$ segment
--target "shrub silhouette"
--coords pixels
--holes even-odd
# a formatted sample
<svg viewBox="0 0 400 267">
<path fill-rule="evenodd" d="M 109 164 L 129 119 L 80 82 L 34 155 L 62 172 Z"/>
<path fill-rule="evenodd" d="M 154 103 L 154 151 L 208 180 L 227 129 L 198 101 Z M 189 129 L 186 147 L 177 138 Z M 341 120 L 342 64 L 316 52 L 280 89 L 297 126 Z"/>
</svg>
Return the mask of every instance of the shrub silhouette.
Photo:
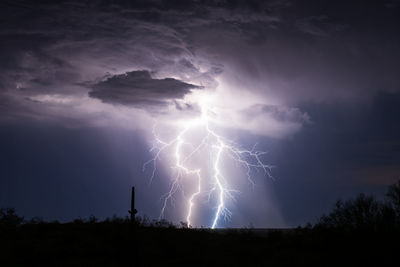
<svg viewBox="0 0 400 267">
<path fill-rule="evenodd" d="M 376 201 L 373 196 L 367 196 L 364 194 L 360 194 L 353 200 L 349 200 L 345 202 L 338 200 L 332 212 L 328 215 L 323 215 L 317 225 L 318 226 L 326 228 L 336 228 L 346 230 L 375 230 L 379 224 L 379 220 L 381 219 L 381 211 L 382 211 L 380 203 Z"/>
<path fill-rule="evenodd" d="M 400 217 L 400 180 L 396 183 L 394 184 L 389 186 L 388 191 L 386 194 L 387 199 L 388 199 L 390 204 L 394 210 L 396 214 L 397 217 Z"/>
<path fill-rule="evenodd" d="M 400 229 L 400 180 L 398 182 L 390 186 L 386 195 L 387 202 L 379 202 L 372 196 L 367 196 L 364 194 L 360 194 L 353 200 L 344 201 L 338 200 L 332 212 L 327 215 L 323 215 L 315 226 L 318 228 L 338 229 L 350 231 L 356 230 L 383 231 L 390 231 L 396 229 Z"/>
<path fill-rule="evenodd" d="M 15 209 L 13 208 L 7 208 L 5 209 L 0 209 L 0 225 L 7 226 L 17 226 L 21 224 L 24 220 L 24 218 L 17 215 Z"/>
</svg>

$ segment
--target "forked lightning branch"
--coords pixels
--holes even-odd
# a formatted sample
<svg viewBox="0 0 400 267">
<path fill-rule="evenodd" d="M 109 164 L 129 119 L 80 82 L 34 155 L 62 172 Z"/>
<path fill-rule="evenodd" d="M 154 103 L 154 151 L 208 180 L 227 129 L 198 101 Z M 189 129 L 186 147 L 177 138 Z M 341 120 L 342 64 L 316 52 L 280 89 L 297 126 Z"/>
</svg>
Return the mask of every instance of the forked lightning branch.
<svg viewBox="0 0 400 267">
<path fill-rule="evenodd" d="M 220 134 L 212 127 L 216 122 L 212 115 L 211 110 L 206 104 L 201 104 L 201 114 L 197 117 L 179 124 L 177 134 L 168 140 L 161 139 L 157 131 L 157 127 L 153 127 L 154 143 L 150 151 L 154 153 L 154 157 L 148 161 L 143 166 L 144 171 L 149 164 L 152 169 L 150 181 L 156 176 L 158 162 L 165 156 L 171 160 L 171 167 L 173 171 L 173 175 L 169 190 L 162 198 L 162 206 L 160 214 L 160 219 L 164 218 L 166 210 L 170 203 L 173 203 L 175 195 L 180 191 L 186 197 L 185 214 L 186 214 L 184 219 L 189 226 L 193 226 L 193 219 L 197 207 L 199 207 L 200 196 L 207 196 L 207 199 L 214 198 L 213 202 L 209 202 L 210 208 L 213 212 L 213 216 L 210 221 L 210 226 L 212 229 L 216 228 L 222 219 L 229 220 L 232 215 L 226 204 L 228 200 L 234 200 L 234 193 L 239 192 L 235 187 L 234 182 L 227 176 L 223 166 L 223 159 L 228 160 L 235 161 L 236 165 L 239 170 L 240 176 L 247 180 L 254 188 L 255 184 L 252 177 L 252 170 L 261 170 L 266 176 L 271 177 L 271 166 L 264 163 L 261 158 L 266 152 L 255 150 L 255 145 L 251 150 L 242 149 L 233 142 Z M 209 166 L 210 170 L 203 170 L 205 164 L 192 164 L 194 156 L 198 160 L 210 162 Z M 199 140 L 196 142 L 190 133 L 194 131 L 203 133 Z M 189 195 L 185 186 L 188 182 L 192 186 Z"/>
</svg>

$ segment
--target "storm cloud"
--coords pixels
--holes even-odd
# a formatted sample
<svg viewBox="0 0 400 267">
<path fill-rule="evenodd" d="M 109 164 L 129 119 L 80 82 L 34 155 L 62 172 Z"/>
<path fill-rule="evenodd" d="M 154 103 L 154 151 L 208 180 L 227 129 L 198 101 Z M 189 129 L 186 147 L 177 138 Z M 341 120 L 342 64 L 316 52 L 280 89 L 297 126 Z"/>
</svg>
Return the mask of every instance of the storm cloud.
<svg viewBox="0 0 400 267">
<path fill-rule="evenodd" d="M 95 84 L 113 76 L 145 69 L 155 74 L 154 79 L 170 78 L 214 90 L 222 81 L 228 88 L 228 94 L 235 94 L 244 90 L 252 92 L 257 102 L 248 104 L 275 105 L 298 108 L 305 102 L 368 101 L 380 92 L 397 92 L 399 54 L 397 50 L 400 40 L 395 33 L 397 2 L 370 1 L 360 12 L 357 3 L 337 1 L 324 6 L 317 1 L 308 1 L 307 8 L 292 1 L 205 1 L 179 1 L 172 3 L 165 1 L 136 1 L 129 3 L 122 1 L 96 1 L 92 2 L 60 1 L 57 5 L 41 1 L 36 2 L 20 1 L 16 3 L 3 3 L 2 15 L 7 21 L 7 26 L 0 29 L 2 61 L 0 79 L 2 97 L 14 100 L 9 102 L 18 103 L 27 96 L 49 94 L 82 96 L 88 88 L 77 85 Z M 159 101 L 155 95 L 155 99 L 145 99 L 150 106 Z M 335 12 L 342 6 L 346 6 L 346 12 Z M 379 20 L 369 20 L 374 16 L 378 16 Z"/>
<path fill-rule="evenodd" d="M 131 106 L 159 106 L 168 105 L 167 101 L 173 99 L 181 99 L 193 89 L 198 89 L 201 87 L 190 84 L 171 78 L 157 79 L 153 79 L 148 71 L 133 71 L 125 74 L 118 75 L 108 78 L 104 81 L 97 83 L 92 86 L 93 90 L 89 92 L 90 96 L 101 100 L 104 102 L 114 104 L 121 104 Z"/>
</svg>

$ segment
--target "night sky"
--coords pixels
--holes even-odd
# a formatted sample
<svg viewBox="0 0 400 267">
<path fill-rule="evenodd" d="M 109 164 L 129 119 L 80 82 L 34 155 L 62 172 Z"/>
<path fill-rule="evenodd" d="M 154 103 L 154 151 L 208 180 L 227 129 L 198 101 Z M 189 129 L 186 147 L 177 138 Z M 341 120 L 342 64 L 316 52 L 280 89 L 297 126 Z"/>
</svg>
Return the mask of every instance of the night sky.
<svg viewBox="0 0 400 267">
<path fill-rule="evenodd" d="M 268 152 L 261 156 L 264 163 L 272 166 L 271 177 L 257 170 L 251 171 L 254 188 L 245 177 L 246 171 L 241 164 L 223 161 L 221 167 L 236 200 L 226 198 L 227 205 L 232 213 L 230 220 L 219 219 L 217 227 L 290 227 L 316 222 L 319 216 L 329 211 L 338 198 L 348 199 L 362 192 L 374 194 L 381 200 L 388 185 L 400 178 L 400 1 L 297 1 L 283 0 L 261 1 L 198 0 L 148 1 L 110 0 L 31 1 L 15 0 L 0 2 L 0 207 L 13 207 L 26 218 L 41 217 L 46 220 L 70 221 L 76 218 L 126 216 L 130 207 L 130 187 L 136 186 L 138 215 L 157 220 L 175 170 L 170 165 L 175 156 L 167 151 L 159 160 L 155 175 L 151 182 L 151 165 L 143 169 L 143 164 L 155 156 L 154 150 L 150 152 L 156 138 L 171 140 L 181 124 L 202 115 L 202 99 L 210 99 L 208 114 L 214 120 L 213 129 L 243 149 L 250 149 L 257 143 L 256 150 Z M 209 226 L 217 206 L 213 190 L 211 200 L 206 203 L 206 193 L 196 199 L 196 226 Z M 164 218 L 175 223 L 186 220 L 183 213 L 188 195 L 178 189 L 173 201 L 168 203 Z M 207 167 L 206 153 L 196 158 L 198 166 Z M 212 177 L 212 169 L 203 172 L 206 177 Z"/>
</svg>

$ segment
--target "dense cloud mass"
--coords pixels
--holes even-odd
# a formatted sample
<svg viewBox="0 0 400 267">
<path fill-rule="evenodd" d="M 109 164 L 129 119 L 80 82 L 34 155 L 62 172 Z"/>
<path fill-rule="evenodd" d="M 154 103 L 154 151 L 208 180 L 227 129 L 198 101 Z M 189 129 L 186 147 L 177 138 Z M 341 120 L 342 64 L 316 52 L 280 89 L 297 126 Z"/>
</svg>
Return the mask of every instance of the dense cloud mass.
<svg viewBox="0 0 400 267">
<path fill-rule="evenodd" d="M 120 0 L 10 1 L 0 2 L 0 126 L 6 128 L 4 140 L 15 134 L 8 128 L 17 125 L 55 125 L 81 131 L 92 127 L 116 131 L 138 129 L 145 135 L 151 131 L 153 121 L 174 121 L 180 117 L 196 115 L 200 108 L 199 99 L 212 95 L 211 101 L 215 109 L 215 117 L 226 131 L 240 140 L 244 134 L 271 152 L 271 163 L 277 166 L 277 199 L 282 205 L 282 218 L 275 214 L 277 224 L 302 223 L 306 220 L 294 218 L 291 197 L 298 203 L 314 203 L 310 196 L 321 197 L 323 204 L 309 212 L 307 220 L 323 209 L 341 192 L 366 188 L 377 191 L 372 186 L 386 184 L 399 175 L 398 160 L 399 131 L 398 114 L 400 87 L 400 36 L 397 31 L 400 20 L 400 2 L 395 0 L 377 1 L 302 1 L 280 0 L 258 1 L 223 0 L 131 1 Z M 57 140 L 64 141 L 62 134 L 57 132 Z M 137 157 L 137 161 L 145 161 L 146 156 Z M 14 176 L 11 171 L 4 170 L 5 175 Z M 18 140 L 26 140 L 21 135 Z"/>
<path fill-rule="evenodd" d="M 378 91 L 397 92 L 399 54 L 397 50 L 399 39 L 395 33 L 396 27 L 397 2 L 368 2 L 354 19 L 351 11 L 360 11 L 358 4 L 337 2 L 323 5 L 317 1 L 309 1 L 306 8 L 299 4 L 289 1 L 205 1 L 179 1 L 172 3 L 165 1 L 60 1 L 57 5 L 44 2 L 17 1 L 17 3 L 3 2 L 2 16 L 7 20 L 7 25 L 1 29 L 1 85 L 3 99 L 23 99 L 27 96 L 48 94 L 79 95 L 85 90 L 78 85 L 99 83 L 112 76 L 140 70 L 147 70 L 156 75 L 155 79 L 169 78 L 211 89 L 223 86 L 229 87 L 227 94 L 236 94 L 244 89 L 253 94 L 253 101 L 248 105 L 279 105 L 297 109 L 300 103 L 311 101 L 331 102 L 347 100 L 358 101 L 370 98 Z M 97 96 L 106 102 L 104 89 L 98 89 L 90 95 Z M 145 102 L 152 105 L 159 100 L 155 94 L 155 99 L 146 98 Z M 125 94 L 130 99 L 137 98 L 135 90 Z M 342 6 L 346 6 L 347 12 L 336 12 Z M 369 20 L 374 16 L 379 16 L 377 20 Z M 123 102 L 130 104 L 131 100 Z"/>
<path fill-rule="evenodd" d="M 116 75 L 105 80 L 97 83 L 92 86 L 93 90 L 89 92 L 89 95 L 94 98 L 98 98 L 104 102 L 114 104 L 121 104 L 130 106 L 162 106 L 167 104 L 167 100 L 176 99 L 180 99 L 190 92 L 191 89 L 200 88 L 198 86 L 182 82 L 173 78 L 153 79 L 148 71 L 133 71 L 125 73 L 127 74 Z"/>
</svg>

